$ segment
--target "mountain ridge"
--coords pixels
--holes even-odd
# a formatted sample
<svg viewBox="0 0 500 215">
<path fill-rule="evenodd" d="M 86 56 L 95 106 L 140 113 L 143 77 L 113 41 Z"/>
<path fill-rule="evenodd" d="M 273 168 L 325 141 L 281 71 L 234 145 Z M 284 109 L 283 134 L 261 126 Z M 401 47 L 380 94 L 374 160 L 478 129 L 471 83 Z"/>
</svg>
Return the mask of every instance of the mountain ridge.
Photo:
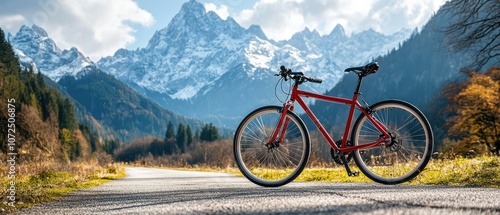
<svg viewBox="0 0 500 215">
<path fill-rule="evenodd" d="M 374 59 L 380 66 L 379 71 L 364 78 L 361 90 L 363 98 L 370 104 L 387 99 L 398 99 L 410 102 L 422 111 L 430 121 L 438 143 L 443 137 L 442 129 L 434 125 L 443 125 L 435 122 L 442 116 L 437 116 L 440 110 L 432 110 L 432 107 L 441 94 L 441 90 L 449 82 L 460 77 L 460 68 L 468 66 L 471 62 L 470 53 L 458 53 L 454 51 L 447 45 L 445 32 L 438 29 L 445 29 L 450 23 L 450 14 L 446 11 L 450 4 L 445 4 L 430 20 L 423 28 L 421 32 L 416 32 L 396 50 Z M 345 124 L 348 111 L 338 106 L 318 102 L 310 107 L 318 117 L 322 119 L 322 123 L 332 126 L 332 130 L 337 130 Z M 333 88 L 324 94 L 328 95 L 351 98 L 357 81 L 357 76 L 353 74 L 348 74 Z M 312 126 L 311 122 L 307 123 Z"/>
<path fill-rule="evenodd" d="M 258 25 L 253 25 L 246 29 L 242 27 L 230 17 L 224 20 L 212 11 L 207 11 L 201 3 L 191 0 L 183 5 L 179 12 L 166 27 L 156 31 L 146 47 L 134 50 L 118 49 L 113 56 L 104 57 L 96 63 L 90 61 L 75 48 L 61 51 L 66 53 L 66 62 L 61 59 L 61 52 L 43 29 L 31 30 L 39 37 L 32 40 L 41 45 L 41 41 L 52 41 L 43 47 L 53 47 L 41 50 L 40 54 L 28 52 L 37 48 L 22 43 L 14 37 L 13 42 L 19 54 L 26 56 L 22 61 L 25 67 L 31 66 L 35 60 L 49 63 L 38 69 L 53 80 L 57 81 L 66 75 L 78 78 L 85 75 L 85 71 L 98 69 L 113 76 L 144 96 L 156 102 L 166 109 L 185 116 L 194 116 L 203 121 L 216 121 L 218 126 L 234 127 L 238 120 L 254 106 L 276 101 L 273 94 L 273 87 L 276 81 L 273 76 L 279 66 L 284 65 L 298 71 L 304 72 L 311 76 L 324 79 L 324 84 L 315 86 L 305 86 L 308 90 L 323 93 L 331 89 L 343 75 L 343 68 L 350 65 L 367 61 L 396 47 L 409 31 L 405 30 L 394 36 L 387 36 L 370 33 L 376 37 L 369 41 L 363 38 L 364 32 L 347 36 L 341 25 L 337 25 L 330 34 L 321 36 L 313 29 L 306 29 L 296 33 L 289 41 L 275 41 L 269 39 Z M 239 110 L 227 109 L 236 103 Z M 220 100 L 221 96 L 227 100 Z M 255 89 L 253 92 L 247 89 Z"/>
<path fill-rule="evenodd" d="M 214 119 L 206 116 L 213 115 L 223 116 L 225 112 L 217 111 L 231 105 L 228 101 L 216 104 L 209 110 L 203 108 L 207 101 L 216 101 L 222 92 L 233 103 L 238 103 L 246 112 L 251 105 L 242 97 L 246 89 L 223 91 L 216 88 L 234 81 L 222 79 L 228 71 L 236 72 L 234 68 L 239 68 L 240 82 L 249 82 L 261 89 L 268 89 L 267 84 L 275 85 L 264 79 L 271 77 L 282 64 L 312 76 L 324 79 L 324 85 L 308 86 L 308 90 L 320 93 L 330 90 L 343 75 L 342 69 L 350 64 L 363 63 L 396 47 L 411 33 L 408 29 L 392 36 L 370 34 L 377 37 L 368 42 L 364 37 L 365 31 L 347 37 L 341 25 L 337 25 L 330 34 L 321 36 L 313 29 L 306 29 L 293 35 L 291 39 L 286 41 L 269 40 L 259 25 L 253 25 L 246 29 L 242 27 L 229 16 L 225 21 L 212 11 L 206 11 L 201 3 L 191 0 L 183 5 L 180 11 L 165 28 L 156 31 L 146 47 L 135 50 L 119 50 L 114 55 L 103 58 L 97 63 L 100 68 L 167 108 L 187 116 L 197 114 L 203 120 Z M 275 99 L 271 92 L 256 97 L 256 104 L 263 104 Z M 236 122 L 222 124 L 232 127 Z"/>
<path fill-rule="evenodd" d="M 86 57 L 74 47 L 68 50 L 61 50 L 56 44 L 48 35 L 44 29 L 36 25 L 34 25 L 30 28 L 25 25 L 24 24 L 15 35 L 9 37 L 10 43 L 15 45 L 15 54 L 19 57 L 23 67 L 28 68 L 36 64 L 36 69 L 38 70 L 45 71 L 43 73 L 56 82 L 63 76 L 68 75 L 77 76 L 79 72 L 88 67 L 96 67 L 96 64 Z"/>
<path fill-rule="evenodd" d="M 61 50 L 41 27 L 34 25 L 32 27 L 22 26 L 20 30 L 11 40 L 16 55 L 21 55 L 20 62 L 25 68 L 35 68 L 49 79 L 47 83 L 72 100 L 75 105 L 75 111 L 80 122 L 85 123 L 101 136 L 107 139 L 118 139 L 125 142 L 130 140 L 148 135 L 163 136 L 168 122 L 175 124 L 182 123 L 186 125 L 190 125 L 193 130 L 202 129 L 203 122 L 187 118 L 174 113 L 161 107 L 156 103 L 144 97 L 125 84 L 108 74 L 101 71 L 97 66 L 74 47 L 69 50 Z"/>
</svg>

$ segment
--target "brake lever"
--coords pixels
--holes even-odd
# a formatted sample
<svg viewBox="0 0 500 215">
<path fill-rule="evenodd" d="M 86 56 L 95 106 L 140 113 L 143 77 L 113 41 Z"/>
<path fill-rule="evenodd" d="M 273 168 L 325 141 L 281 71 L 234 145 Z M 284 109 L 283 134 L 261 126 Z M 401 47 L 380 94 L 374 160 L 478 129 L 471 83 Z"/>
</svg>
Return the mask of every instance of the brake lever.
<svg viewBox="0 0 500 215">
<path fill-rule="evenodd" d="M 290 72 L 292 71 L 286 68 L 286 67 L 282 65 L 280 68 L 280 72 L 279 76 L 280 74 L 286 82 L 287 81 L 287 77 L 289 72 Z"/>
</svg>

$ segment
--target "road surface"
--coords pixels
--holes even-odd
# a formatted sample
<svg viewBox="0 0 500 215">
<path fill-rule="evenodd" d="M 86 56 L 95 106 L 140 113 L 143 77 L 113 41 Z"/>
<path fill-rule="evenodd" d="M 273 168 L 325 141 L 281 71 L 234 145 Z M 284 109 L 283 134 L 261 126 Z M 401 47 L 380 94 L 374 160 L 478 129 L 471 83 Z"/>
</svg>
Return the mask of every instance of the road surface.
<svg viewBox="0 0 500 215">
<path fill-rule="evenodd" d="M 429 186 L 398 185 L 390 186 L 371 183 L 331 183 L 293 182 L 285 186 L 277 188 L 266 188 L 255 185 L 244 178 L 222 173 L 211 173 L 134 167 L 126 169 L 127 175 L 124 179 L 117 180 L 89 189 L 81 190 L 55 201 L 19 211 L 19 214 L 175 214 L 364 214 L 441 214 L 445 215 L 458 214 L 500 214 L 500 189 Z"/>
</svg>

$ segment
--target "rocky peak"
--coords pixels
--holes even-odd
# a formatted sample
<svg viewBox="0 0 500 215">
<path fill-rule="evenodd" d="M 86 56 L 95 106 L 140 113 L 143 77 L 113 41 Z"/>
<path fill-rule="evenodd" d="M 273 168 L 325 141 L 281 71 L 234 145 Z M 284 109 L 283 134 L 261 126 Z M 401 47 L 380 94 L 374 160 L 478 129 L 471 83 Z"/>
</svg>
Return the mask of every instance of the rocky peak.
<svg viewBox="0 0 500 215">
<path fill-rule="evenodd" d="M 339 42 L 347 40 L 348 38 L 342 25 L 338 24 L 335 27 L 328 36 L 329 40 L 337 42 Z"/>
<path fill-rule="evenodd" d="M 85 56 L 74 47 L 69 50 L 65 50 L 61 51 L 56 44 L 42 27 L 34 25 L 31 28 L 25 25 L 23 25 L 13 38 L 9 38 L 12 45 L 22 64 L 26 67 L 34 66 L 41 72 L 51 78 L 52 80 L 57 81 L 64 75 L 76 75 L 84 68 L 88 66 L 95 66 L 95 63 Z"/>
<path fill-rule="evenodd" d="M 195 0 L 191 0 L 191 1 L 184 3 L 180 11 L 172 20 L 167 27 L 156 32 L 150 40 L 148 44 L 147 49 L 165 50 L 169 48 L 169 44 L 178 44 L 181 46 L 185 46 L 194 42 L 209 42 L 215 39 L 220 35 L 227 35 L 232 38 L 238 38 L 245 34 L 245 31 L 233 18 L 229 17 L 225 20 L 219 17 L 215 12 L 211 11 L 207 12 L 203 5 Z"/>
<path fill-rule="evenodd" d="M 267 36 L 265 34 L 259 25 L 251 25 L 247 30 L 247 32 L 264 40 L 268 40 Z"/>
<path fill-rule="evenodd" d="M 317 46 L 320 45 L 321 41 L 321 37 L 319 33 L 315 30 L 312 31 L 307 27 L 302 31 L 294 34 L 290 40 L 288 40 L 288 43 L 294 46 L 300 50 L 306 51 L 305 50 L 317 49 Z"/>
</svg>

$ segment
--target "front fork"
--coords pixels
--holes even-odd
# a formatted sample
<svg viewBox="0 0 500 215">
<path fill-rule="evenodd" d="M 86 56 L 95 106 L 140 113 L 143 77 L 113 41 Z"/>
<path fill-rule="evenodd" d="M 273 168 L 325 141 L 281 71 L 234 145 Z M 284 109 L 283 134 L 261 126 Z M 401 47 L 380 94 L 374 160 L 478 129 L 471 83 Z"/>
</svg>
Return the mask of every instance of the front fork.
<svg viewBox="0 0 500 215">
<path fill-rule="evenodd" d="M 281 143 L 282 143 L 285 136 L 287 127 L 290 120 L 286 115 L 288 111 L 293 111 L 294 107 L 292 102 L 286 102 L 281 110 L 281 114 L 280 118 L 272 135 L 268 141 L 266 145 L 268 149 L 279 147 Z"/>
</svg>

